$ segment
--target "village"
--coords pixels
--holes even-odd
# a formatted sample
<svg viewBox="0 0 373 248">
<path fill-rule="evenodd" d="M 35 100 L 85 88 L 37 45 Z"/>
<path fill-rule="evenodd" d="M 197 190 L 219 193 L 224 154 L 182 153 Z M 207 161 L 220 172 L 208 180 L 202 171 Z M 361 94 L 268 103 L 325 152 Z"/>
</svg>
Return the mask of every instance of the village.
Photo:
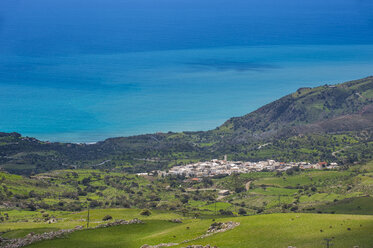
<svg viewBox="0 0 373 248">
<path fill-rule="evenodd" d="M 286 171 L 293 168 L 306 169 L 335 169 L 339 168 L 337 163 L 318 162 L 320 163 L 313 164 L 306 162 L 292 162 L 286 163 L 273 160 L 269 160 L 256 162 L 228 161 L 225 155 L 223 160 L 214 159 L 210 161 L 193 163 L 191 164 L 176 166 L 173 167 L 167 171 L 159 171 L 157 176 L 176 175 L 182 175 L 186 177 L 211 177 L 219 175 L 230 175 L 236 173 L 246 173 L 264 171 L 277 171 L 281 172 Z"/>
</svg>

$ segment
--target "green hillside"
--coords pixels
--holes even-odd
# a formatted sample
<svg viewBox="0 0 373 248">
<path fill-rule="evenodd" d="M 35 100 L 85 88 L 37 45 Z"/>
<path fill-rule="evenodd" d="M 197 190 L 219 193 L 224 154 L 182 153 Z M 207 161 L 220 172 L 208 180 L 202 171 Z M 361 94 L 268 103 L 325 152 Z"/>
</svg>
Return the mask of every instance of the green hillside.
<svg viewBox="0 0 373 248">
<path fill-rule="evenodd" d="M 137 208 L 164 211 L 173 211 L 185 216 L 242 215 L 251 215 L 261 213 L 274 213 L 278 212 L 360 214 L 373 214 L 373 162 L 360 165 L 355 165 L 346 170 L 290 170 L 285 173 L 275 172 L 254 172 L 246 174 L 234 174 L 230 176 L 211 178 L 206 178 L 199 182 L 191 182 L 180 176 L 176 177 L 169 176 L 165 177 L 150 176 L 144 177 L 128 174 L 111 172 L 107 170 L 61 170 L 40 174 L 30 177 L 15 175 L 4 172 L 0 173 L 0 221 L 7 222 L 18 222 L 28 218 L 13 212 L 14 209 L 25 211 L 42 223 L 54 218 L 55 213 L 63 211 L 82 211 L 88 207 L 92 209 L 115 208 Z M 230 194 L 222 198 L 218 198 L 218 190 L 229 190 Z"/>
<path fill-rule="evenodd" d="M 255 111 L 242 117 L 233 118 L 228 121 L 222 126 L 236 130 L 248 131 L 250 134 L 273 135 L 279 134 L 283 135 L 290 130 L 299 133 L 314 131 L 324 132 L 349 131 L 373 128 L 373 100 L 372 96 L 373 82 L 373 77 L 363 79 L 335 85 L 327 85 L 314 88 L 302 88 L 293 93 L 262 107 Z"/>
</svg>

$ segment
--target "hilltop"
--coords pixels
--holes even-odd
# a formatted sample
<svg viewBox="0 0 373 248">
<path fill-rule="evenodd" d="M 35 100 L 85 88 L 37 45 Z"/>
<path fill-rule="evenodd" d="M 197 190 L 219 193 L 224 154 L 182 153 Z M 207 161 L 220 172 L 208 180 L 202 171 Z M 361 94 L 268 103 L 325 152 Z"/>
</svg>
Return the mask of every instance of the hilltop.
<svg viewBox="0 0 373 248">
<path fill-rule="evenodd" d="M 222 157 L 226 153 L 231 160 L 245 160 L 256 161 L 262 159 L 275 159 L 281 161 L 304 161 L 315 162 L 322 161 L 337 162 L 342 165 L 346 165 L 359 161 L 366 161 L 372 158 L 370 152 L 373 148 L 373 76 L 358 80 L 334 85 L 328 85 L 312 88 L 302 88 L 293 93 L 266 105 L 253 112 L 241 117 L 233 117 L 216 129 L 204 132 L 158 133 L 127 137 L 112 138 L 93 144 L 52 143 L 40 141 L 34 138 L 24 137 L 16 133 L 0 133 L 0 167 L 13 173 L 22 174 L 38 173 L 50 170 L 72 168 L 113 168 L 119 171 L 136 172 L 167 168 L 174 165 Z"/>
</svg>

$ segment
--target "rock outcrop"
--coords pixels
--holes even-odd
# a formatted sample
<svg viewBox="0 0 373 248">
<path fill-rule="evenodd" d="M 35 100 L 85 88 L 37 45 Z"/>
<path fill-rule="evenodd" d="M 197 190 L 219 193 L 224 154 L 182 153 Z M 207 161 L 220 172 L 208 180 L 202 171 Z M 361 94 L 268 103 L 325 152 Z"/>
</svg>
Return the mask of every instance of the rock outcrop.
<svg viewBox="0 0 373 248">
<path fill-rule="evenodd" d="M 186 247 L 182 247 L 185 248 L 219 248 L 217 246 L 213 246 L 207 245 L 206 246 L 200 245 L 190 245 Z"/>
<path fill-rule="evenodd" d="M 235 222 L 230 221 L 225 223 L 217 222 L 213 223 L 209 228 L 207 231 L 207 234 L 222 232 L 224 232 L 228 230 L 232 229 L 239 225 L 241 223 Z"/>
<path fill-rule="evenodd" d="M 177 243 L 160 243 L 162 244 L 154 245 L 150 245 L 144 244 L 146 245 L 141 246 L 141 248 L 160 248 L 173 246 L 180 245 Z"/>
<path fill-rule="evenodd" d="M 179 219 L 173 219 L 168 221 L 171 221 L 169 222 L 176 223 L 181 223 L 183 222 Z"/>
<path fill-rule="evenodd" d="M 212 235 L 216 233 L 224 232 L 232 229 L 240 225 L 240 223 L 238 222 L 234 222 L 230 221 L 225 223 L 217 222 L 213 223 L 208 229 L 206 233 L 198 237 L 193 239 L 185 240 L 179 243 L 163 243 L 156 245 L 150 245 L 144 244 L 146 245 L 141 246 L 141 248 L 156 248 L 169 247 L 178 245 L 201 239 Z M 205 246 L 201 245 L 190 245 L 186 247 L 183 248 L 217 248 L 216 246 L 212 246 L 208 245 Z"/>
<path fill-rule="evenodd" d="M 163 244 L 159 244 L 154 246 L 148 245 L 144 245 L 140 247 L 142 248 L 159 248 L 168 247 L 172 246 L 179 245 L 178 243 L 165 243 Z M 202 245 L 190 245 L 182 248 L 218 248 L 217 246 L 213 246 L 207 245 L 206 246 Z"/>
<path fill-rule="evenodd" d="M 135 219 L 127 221 L 123 220 L 116 220 L 116 221 L 103 224 L 96 226 L 95 229 L 98 228 L 102 228 L 116 226 L 120 225 L 135 224 L 143 224 L 144 222 L 136 218 Z"/>
</svg>

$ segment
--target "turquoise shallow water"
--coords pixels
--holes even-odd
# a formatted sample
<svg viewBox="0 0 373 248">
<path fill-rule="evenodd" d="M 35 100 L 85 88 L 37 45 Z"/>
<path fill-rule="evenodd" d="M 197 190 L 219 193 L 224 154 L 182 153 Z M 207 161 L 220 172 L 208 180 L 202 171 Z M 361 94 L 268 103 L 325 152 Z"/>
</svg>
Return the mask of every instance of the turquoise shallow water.
<svg viewBox="0 0 373 248">
<path fill-rule="evenodd" d="M 38 58 L 29 58 L 26 64 L 24 57 L 8 57 L 4 60 L 32 66 L 26 74 L 15 73 L 8 84 L 4 83 L 0 85 L 0 115 L 4 117 L 0 121 L 1 131 L 17 131 L 43 139 L 64 141 L 91 142 L 114 136 L 128 135 L 160 131 L 205 130 L 213 128 L 221 124 L 228 118 L 245 114 L 300 87 L 336 83 L 371 75 L 373 66 L 373 45 L 317 46 L 284 46 L 242 47 L 184 50 L 101 55 L 85 55 L 68 57 Z M 69 87 L 49 87 L 47 82 L 69 80 Z M 32 85 L 17 83 L 25 80 Z"/>
<path fill-rule="evenodd" d="M 0 5 L 0 131 L 10 132 L 15 131 L 49 141 L 93 142 L 110 137 L 131 135 L 161 131 L 208 130 L 220 125 L 230 117 L 243 115 L 301 87 L 342 82 L 372 75 L 373 63 L 373 2 L 365 0 L 317 0 L 311 1 L 285 0 L 281 1 L 269 0 L 156 0 L 64 0 L 1 0 Z"/>
</svg>

